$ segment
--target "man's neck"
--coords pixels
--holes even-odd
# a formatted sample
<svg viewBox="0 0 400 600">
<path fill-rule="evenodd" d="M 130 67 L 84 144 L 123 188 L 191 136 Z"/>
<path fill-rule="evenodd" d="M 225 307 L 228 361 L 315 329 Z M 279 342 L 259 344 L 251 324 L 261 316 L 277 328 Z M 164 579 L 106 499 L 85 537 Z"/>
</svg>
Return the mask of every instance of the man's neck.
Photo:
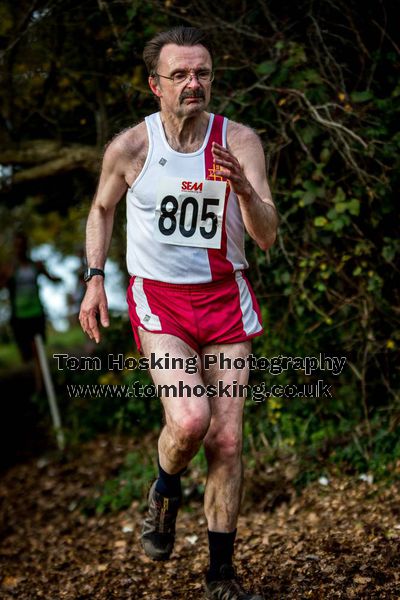
<svg viewBox="0 0 400 600">
<path fill-rule="evenodd" d="M 165 111 L 161 111 L 161 119 L 168 144 L 177 152 L 188 153 L 197 151 L 202 145 L 207 131 L 209 120 L 209 113 L 203 112 L 194 116 L 183 118 L 179 118 L 175 115 Z"/>
</svg>

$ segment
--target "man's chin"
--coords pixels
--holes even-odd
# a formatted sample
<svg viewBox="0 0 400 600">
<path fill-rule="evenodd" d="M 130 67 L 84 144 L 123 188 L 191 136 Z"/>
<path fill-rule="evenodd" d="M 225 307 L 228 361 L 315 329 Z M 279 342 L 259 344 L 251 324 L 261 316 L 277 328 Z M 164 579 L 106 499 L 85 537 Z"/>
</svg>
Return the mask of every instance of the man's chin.
<svg viewBox="0 0 400 600">
<path fill-rule="evenodd" d="M 202 98 L 188 98 L 187 100 L 186 98 L 180 106 L 187 110 L 194 111 L 203 110 L 205 107 L 205 100 Z"/>
<path fill-rule="evenodd" d="M 197 114 L 201 113 L 205 110 L 207 105 L 204 98 L 196 98 L 196 101 L 189 102 L 185 100 L 181 102 L 179 107 L 178 112 L 181 116 L 193 116 Z"/>
</svg>

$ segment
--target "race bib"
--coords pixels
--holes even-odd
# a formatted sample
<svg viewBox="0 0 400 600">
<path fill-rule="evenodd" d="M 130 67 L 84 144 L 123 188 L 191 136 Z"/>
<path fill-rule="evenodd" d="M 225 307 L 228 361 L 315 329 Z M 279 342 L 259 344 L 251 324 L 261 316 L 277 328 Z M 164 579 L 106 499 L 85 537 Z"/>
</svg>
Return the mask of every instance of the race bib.
<svg viewBox="0 0 400 600">
<path fill-rule="evenodd" d="M 162 243 L 187 246 L 218 249 L 221 247 L 222 226 L 225 202 L 226 182 L 209 180 L 188 181 L 177 178 L 162 178 L 158 187 L 155 217 L 155 238 Z"/>
</svg>

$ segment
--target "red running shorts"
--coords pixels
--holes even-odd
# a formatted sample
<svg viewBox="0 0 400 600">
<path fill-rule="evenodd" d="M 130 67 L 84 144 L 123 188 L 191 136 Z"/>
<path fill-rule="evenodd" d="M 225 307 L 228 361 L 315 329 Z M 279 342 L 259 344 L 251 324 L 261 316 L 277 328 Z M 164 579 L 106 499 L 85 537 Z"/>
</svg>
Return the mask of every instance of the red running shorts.
<svg viewBox="0 0 400 600">
<path fill-rule="evenodd" d="M 141 352 L 141 347 L 138 328 L 154 333 L 174 335 L 187 343 L 193 350 L 200 352 L 201 348 L 209 344 L 234 343 L 248 340 L 263 333 L 260 309 L 251 286 L 240 270 L 230 277 L 216 282 L 197 284 L 170 284 L 132 276 L 127 291 L 127 300 L 129 307 L 129 314 L 137 347 Z"/>
</svg>

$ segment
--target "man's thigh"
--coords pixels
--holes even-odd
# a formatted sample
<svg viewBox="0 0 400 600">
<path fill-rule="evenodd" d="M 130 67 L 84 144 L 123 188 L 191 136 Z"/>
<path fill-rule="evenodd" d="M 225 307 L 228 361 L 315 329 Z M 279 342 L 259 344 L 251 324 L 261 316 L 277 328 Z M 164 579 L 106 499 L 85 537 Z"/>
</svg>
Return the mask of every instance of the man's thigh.
<svg viewBox="0 0 400 600">
<path fill-rule="evenodd" d="M 202 377 L 200 356 L 187 343 L 175 336 L 167 334 L 152 333 L 139 328 L 139 334 L 144 356 L 149 359 L 149 371 L 157 389 L 164 408 L 167 425 L 177 427 L 188 418 L 196 417 L 203 420 L 209 420 L 210 414 L 210 408 L 209 401 L 205 393 L 204 382 Z"/>
<path fill-rule="evenodd" d="M 203 377 L 205 384 L 216 386 L 221 391 L 220 395 L 210 398 L 211 418 L 211 426 L 222 431 L 229 431 L 236 433 L 241 430 L 243 410 L 246 395 L 249 373 L 247 358 L 251 350 L 251 341 L 247 341 L 231 344 L 216 344 L 204 346 L 201 357 L 204 367 L 206 354 L 209 358 L 209 369 L 203 369 Z"/>
</svg>

